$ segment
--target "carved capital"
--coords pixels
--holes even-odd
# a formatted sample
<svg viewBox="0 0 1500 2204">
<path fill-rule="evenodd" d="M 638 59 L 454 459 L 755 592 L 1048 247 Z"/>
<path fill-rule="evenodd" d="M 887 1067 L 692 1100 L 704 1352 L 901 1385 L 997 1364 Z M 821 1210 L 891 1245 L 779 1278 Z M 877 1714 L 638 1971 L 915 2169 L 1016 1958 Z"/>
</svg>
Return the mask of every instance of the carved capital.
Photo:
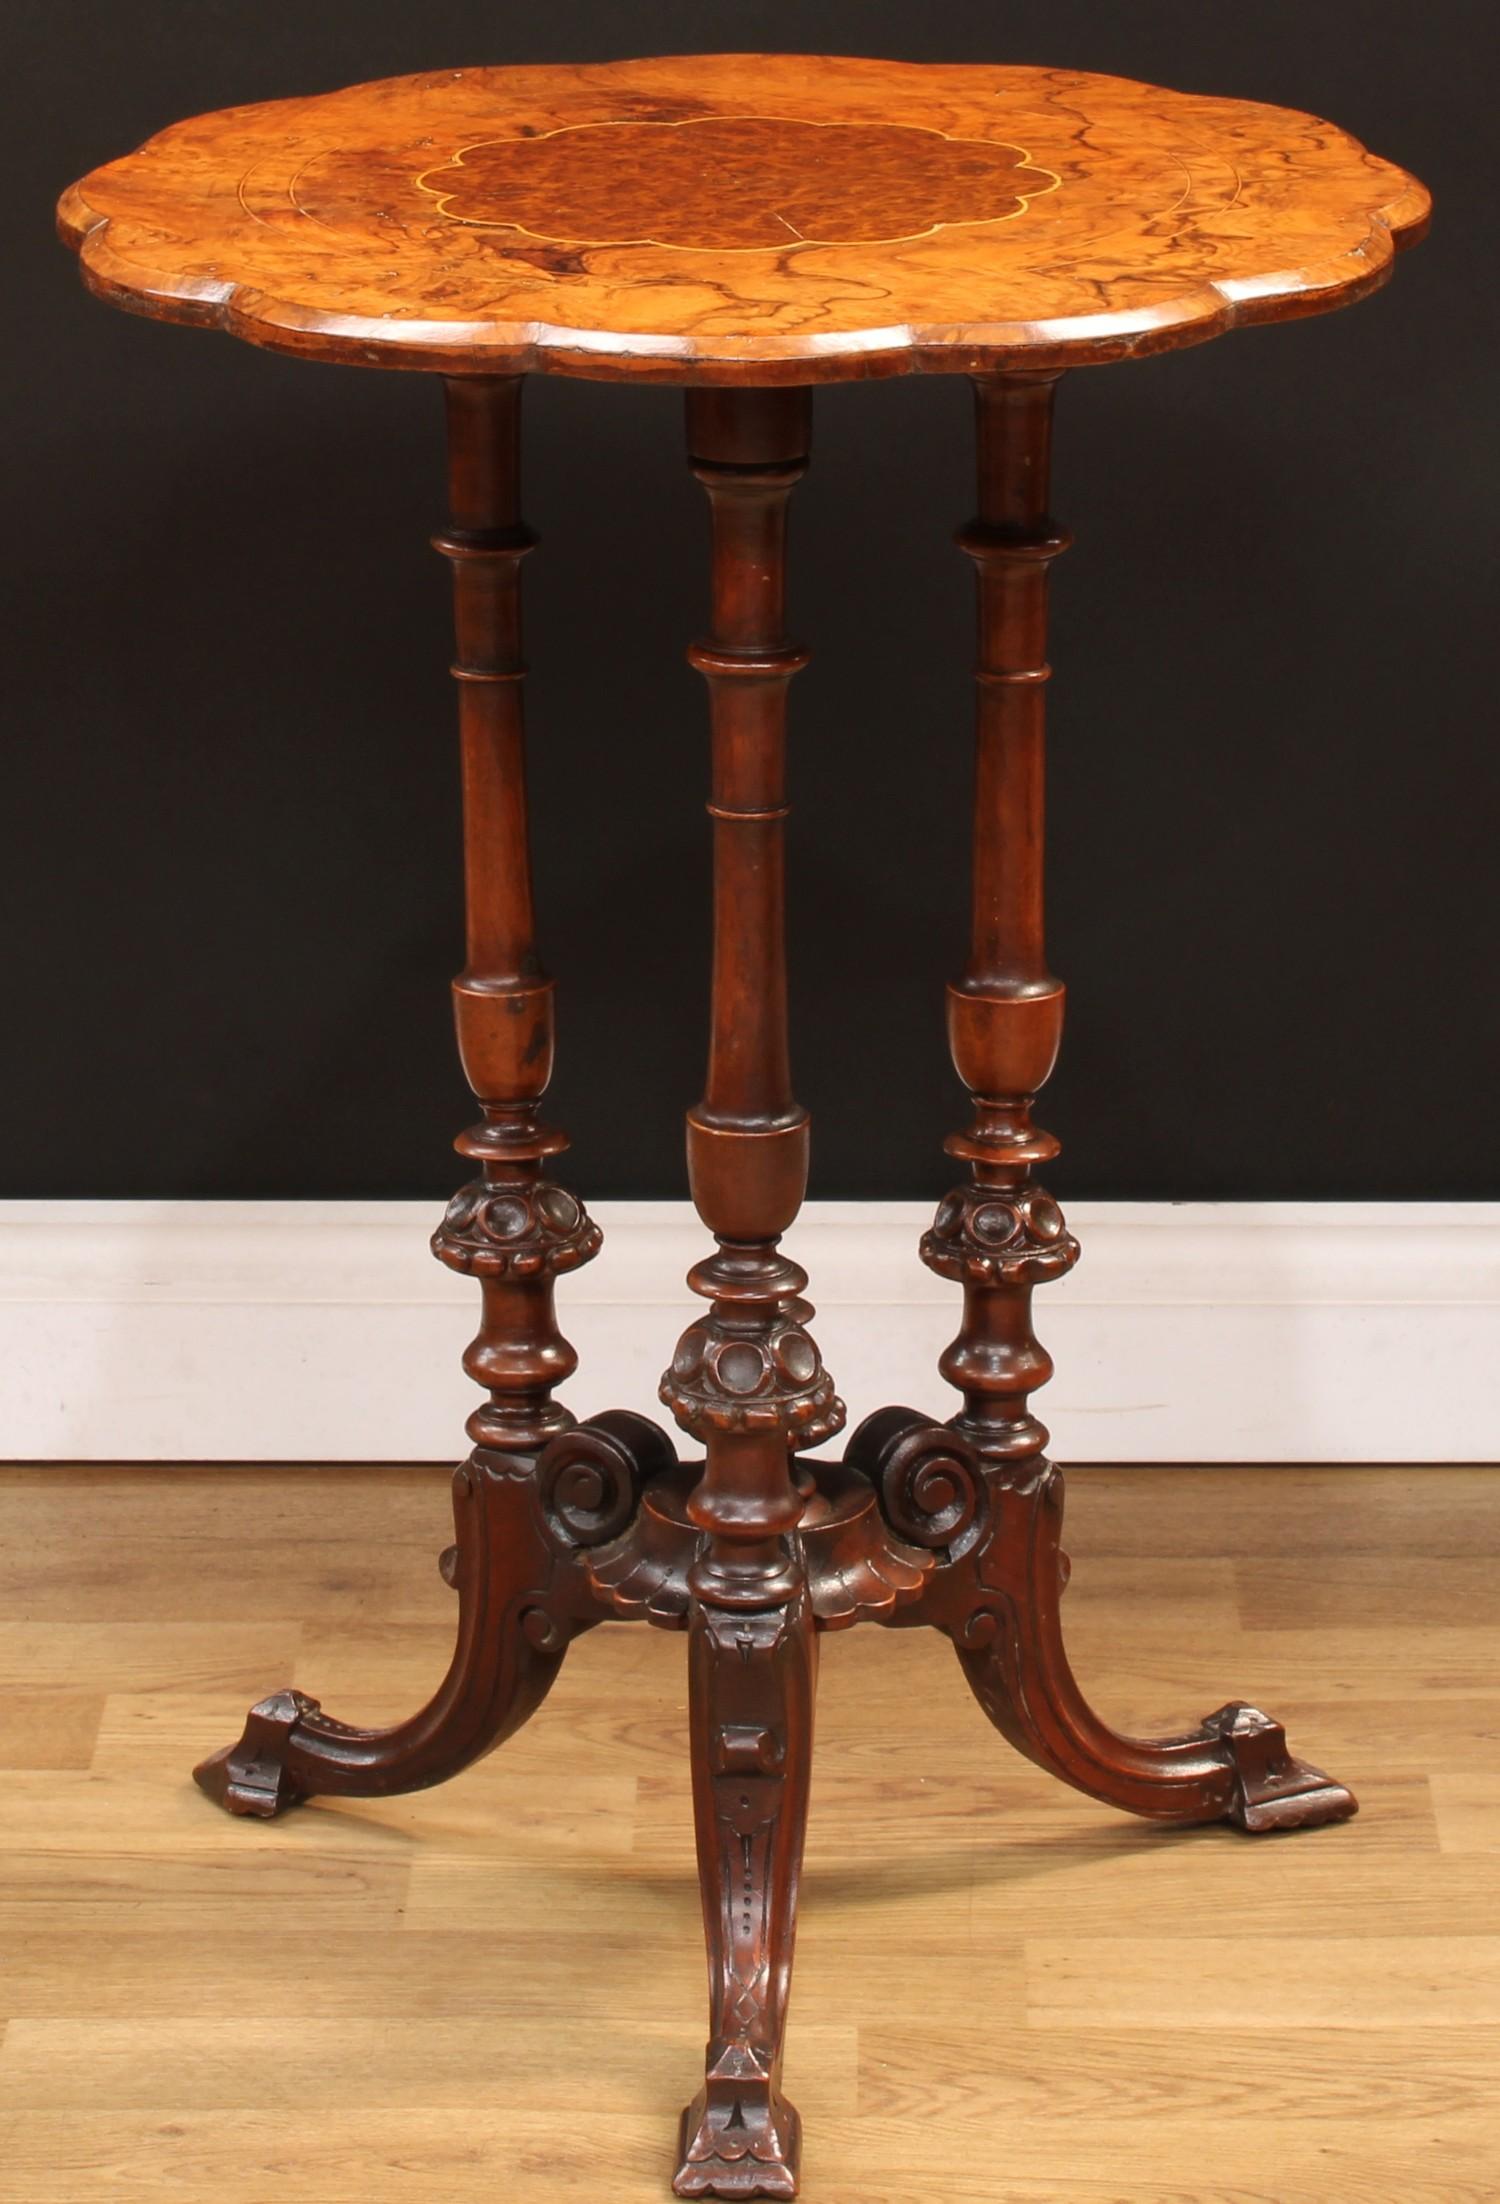
<svg viewBox="0 0 1500 2204">
<path fill-rule="evenodd" d="M 922 1261 L 937 1274 L 961 1282 L 1001 1286 L 1036 1285 L 1064 1275 L 1078 1259 L 1080 1250 L 1055 1200 L 1042 1187 L 1028 1184 L 1003 1189 L 977 1184 L 960 1187 L 946 1195 L 919 1247 Z"/>
<path fill-rule="evenodd" d="M 598 1252 L 603 1236 L 574 1194 L 547 1179 L 494 1184 L 481 1178 L 466 1185 L 450 1201 L 443 1220 L 431 1242 L 433 1253 L 451 1269 L 483 1279 L 553 1277 L 581 1266 Z"/>
</svg>

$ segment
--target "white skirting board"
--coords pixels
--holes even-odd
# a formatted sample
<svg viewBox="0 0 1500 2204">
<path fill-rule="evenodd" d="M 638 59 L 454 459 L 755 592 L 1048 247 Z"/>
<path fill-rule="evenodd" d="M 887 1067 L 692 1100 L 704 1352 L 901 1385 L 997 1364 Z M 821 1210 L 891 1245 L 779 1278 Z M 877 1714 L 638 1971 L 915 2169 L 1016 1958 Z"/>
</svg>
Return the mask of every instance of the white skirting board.
<svg viewBox="0 0 1500 2204">
<path fill-rule="evenodd" d="M 423 1202 L 135 1202 L 0 1202 L 0 1459 L 34 1461 L 442 1461 L 463 1451 L 463 1418 L 478 1397 L 458 1365 L 477 1318 L 477 1289 L 433 1261 L 425 1245 L 441 1206 Z M 1057 1375 L 1037 1402 L 1063 1463 L 1500 1461 L 1500 1204 L 1077 1204 L 1069 1210 L 1085 1254 L 1070 1278 L 1037 1292 L 1037 1330 L 1057 1361 Z M 878 1406 L 900 1402 L 943 1418 L 957 1405 L 934 1365 L 957 1326 L 959 1290 L 925 1272 L 915 1253 L 929 1204 L 810 1202 L 785 1246 L 810 1272 L 818 1342 L 856 1421 Z M 681 1281 L 708 1242 L 688 1203 L 599 1203 L 604 1252 L 558 1287 L 562 1324 L 582 1358 L 565 1398 L 580 1417 L 614 1406 L 657 1414 L 656 1381 L 696 1304 Z"/>
</svg>

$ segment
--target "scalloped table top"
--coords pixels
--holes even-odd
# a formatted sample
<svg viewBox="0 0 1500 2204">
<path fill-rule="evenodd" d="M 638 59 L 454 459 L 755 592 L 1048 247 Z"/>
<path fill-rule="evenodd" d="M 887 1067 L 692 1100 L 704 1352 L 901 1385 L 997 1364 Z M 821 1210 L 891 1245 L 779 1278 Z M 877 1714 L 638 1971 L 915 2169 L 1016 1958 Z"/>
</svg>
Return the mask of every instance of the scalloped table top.
<svg viewBox="0 0 1500 2204">
<path fill-rule="evenodd" d="M 59 225 L 98 295 L 155 318 L 216 327 L 273 349 L 324 359 L 457 373 L 543 370 L 599 378 L 711 383 L 815 382 L 887 373 L 1064 367 L 1171 348 L 1244 324 L 1319 312 L 1359 298 L 1389 277 L 1395 251 L 1423 234 L 1430 203 L 1422 185 L 1330 124 L 1291 110 L 1067 71 L 830 57 L 713 55 L 582 65 L 475 68 L 384 80 L 325 95 L 232 108 L 178 124 L 81 180 L 59 202 Z"/>
</svg>

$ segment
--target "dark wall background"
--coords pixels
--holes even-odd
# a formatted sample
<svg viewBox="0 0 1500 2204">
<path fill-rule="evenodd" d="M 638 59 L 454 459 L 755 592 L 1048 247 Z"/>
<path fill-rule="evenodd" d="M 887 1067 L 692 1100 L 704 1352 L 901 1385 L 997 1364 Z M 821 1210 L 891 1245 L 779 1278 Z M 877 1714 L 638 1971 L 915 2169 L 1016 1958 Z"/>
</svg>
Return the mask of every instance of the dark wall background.
<svg viewBox="0 0 1500 2204">
<path fill-rule="evenodd" d="M 186 113 L 438 65 L 771 47 L 1082 66 L 1323 111 L 1432 184 L 1439 219 L 1387 292 L 1354 310 L 1070 379 L 1062 392 L 1056 509 L 1079 539 L 1055 575 L 1051 944 L 1072 996 L 1065 1052 L 1043 1115 L 1065 1138 L 1064 1192 L 1115 1197 L 1496 1196 L 1495 232 L 1492 11 L 1447 0 L 1261 0 L 1253 7 L 1031 0 L 554 0 L 543 10 L 468 0 L 329 0 L 296 9 L 214 0 L 136 7 L 10 0 L 5 273 L 15 316 L 0 361 L 7 474 L 4 848 L 0 1192 L 18 1196 L 439 1195 L 458 1175 L 447 1142 L 466 1118 L 445 987 L 462 954 L 445 570 L 424 544 L 441 511 L 440 395 L 426 378 L 288 363 L 226 339 L 146 324 L 89 302 L 50 233 L 52 197 L 71 178 Z M 939 1145 L 962 1105 L 942 1044 L 941 983 L 963 955 L 971 654 L 969 570 L 948 537 L 971 503 L 968 389 L 947 377 L 836 388 L 818 396 L 815 465 L 795 504 L 793 622 L 816 651 L 793 693 L 794 1046 L 800 1092 L 815 1114 L 814 1194 L 915 1197 L 945 1180 Z M 540 379 L 529 392 L 528 511 L 544 542 L 527 571 L 537 859 L 546 959 L 562 983 L 557 1113 L 575 1134 L 574 1180 L 596 1196 L 680 1193 L 680 1113 L 701 1079 L 707 940 L 704 701 L 680 654 L 703 609 L 704 514 L 681 460 L 681 397 Z"/>
</svg>

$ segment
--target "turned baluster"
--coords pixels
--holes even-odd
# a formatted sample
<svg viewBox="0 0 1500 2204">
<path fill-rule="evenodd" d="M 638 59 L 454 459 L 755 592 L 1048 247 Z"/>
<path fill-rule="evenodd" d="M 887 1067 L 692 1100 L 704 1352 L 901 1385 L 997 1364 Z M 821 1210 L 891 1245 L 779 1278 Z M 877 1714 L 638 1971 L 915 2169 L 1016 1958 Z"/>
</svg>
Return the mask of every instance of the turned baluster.
<svg viewBox="0 0 1500 2204">
<path fill-rule="evenodd" d="M 920 1252 L 931 1269 L 964 1284 L 964 1321 L 939 1366 L 964 1399 L 946 1430 L 901 1407 L 876 1412 L 851 1439 L 849 1457 L 871 1477 L 897 1534 L 941 1556 L 920 1603 L 892 1619 L 934 1622 L 952 1637 L 971 1689 L 994 1724 L 1023 1754 L 1080 1789 L 1129 1811 L 1178 1822 L 1229 1820 L 1252 1832 L 1338 1819 L 1356 1810 L 1352 1794 L 1288 1752 L 1282 1727 L 1256 1709 L 1234 1701 L 1192 1730 L 1155 1740 L 1117 1734 L 1086 1701 L 1067 1661 L 1059 1610 L 1069 1566 L 1061 1548 L 1063 1478 L 1043 1457 L 1048 1435 L 1028 1404 L 1053 1367 L 1031 1328 L 1032 1287 L 1067 1272 L 1079 1254 L 1058 1207 L 1030 1174 L 1059 1151 L 1055 1138 L 1032 1123 L 1032 1106 L 1057 1057 L 1064 990 L 1047 968 L 1043 939 L 1044 711 L 1048 565 L 1068 540 L 1047 515 L 1054 375 L 1015 376 L 978 380 L 979 514 L 958 536 L 978 575 L 979 653 L 971 946 L 964 975 L 948 992 L 952 1058 L 975 1103 L 971 1126 L 945 1146 L 972 1166 L 970 1183 L 945 1197 Z"/>
<path fill-rule="evenodd" d="M 557 1329 L 554 1278 L 592 1258 L 602 1238 L 574 1195 L 543 1177 L 545 1160 L 569 1146 L 565 1134 L 540 1122 L 540 1107 L 553 1067 L 553 992 L 536 950 L 528 838 L 520 624 L 520 564 L 536 540 L 521 518 L 519 500 L 520 377 L 448 379 L 450 524 L 433 542 L 453 566 L 464 815 L 467 960 L 453 987 L 458 1044 L 465 1074 L 481 1106 L 481 1119 L 454 1142 L 458 1152 L 479 1164 L 479 1176 L 455 1196 L 431 1245 L 441 1261 L 480 1280 L 481 1329 L 464 1356 L 465 1370 L 490 1393 L 466 1426 L 476 1446 L 511 1453 L 533 1453 L 574 1420 L 550 1394 L 576 1368 L 577 1354 Z"/>
<path fill-rule="evenodd" d="M 529 863 L 521 697 L 519 564 L 534 540 L 519 516 L 519 378 L 450 379 L 447 383 L 451 523 L 434 541 L 453 566 L 464 811 L 467 961 L 453 988 L 460 1055 L 482 1117 L 455 1145 L 479 1165 L 479 1177 L 455 1196 L 431 1244 L 444 1263 L 481 1281 L 482 1324 L 464 1365 L 490 1396 L 467 1423 L 476 1450 L 453 1476 L 455 1542 L 442 1556 L 442 1571 L 459 1596 L 458 1635 L 447 1673 L 426 1706 L 392 1727 L 360 1729 L 329 1716 L 303 1691 L 282 1690 L 252 1708 L 241 1740 L 194 1771 L 201 1787 L 232 1812 L 270 1817 L 313 1795 L 385 1795 L 443 1781 L 512 1733 L 545 1697 L 571 1634 L 590 1619 L 537 1503 L 549 1505 L 567 1547 L 595 1534 L 587 1518 L 632 1502 L 635 1455 L 652 1437 L 640 1419 L 616 1416 L 574 1436 L 574 1419 L 550 1394 L 576 1367 L 576 1354 L 557 1330 L 553 1279 L 596 1253 L 600 1236 L 573 1195 L 541 1177 L 544 1161 L 568 1143 L 538 1120 L 553 1057 L 551 986 L 536 958 Z M 565 1460 L 536 1469 L 536 1456 L 560 1433 L 579 1446 L 581 1470 Z"/>
<path fill-rule="evenodd" d="M 844 1414 L 805 1327 L 805 1273 L 777 1249 L 806 1192 L 809 1118 L 791 1093 L 787 1028 L 784 916 L 785 690 L 807 655 L 782 637 L 787 496 L 805 468 L 810 412 L 807 390 L 688 393 L 690 460 L 711 501 L 713 531 L 712 634 L 688 653 L 708 683 L 711 703 L 714 920 L 709 1059 L 704 1097 L 687 1115 L 687 1162 L 694 1205 L 718 1242 L 718 1252 L 693 1268 L 688 1282 L 712 1307 L 684 1336 L 662 1383 L 662 1397 L 683 1427 L 704 1441 L 708 1459 L 689 1511 L 706 1536 L 692 1588 L 718 1605 L 762 1607 L 792 1594 L 799 1576 L 786 1540 L 800 1518 L 804 1495 L 791 1470 L 790 1450 L 814 1445 L 840 1427 Z"/>
<path fill-rule="evenodd" d="M 1043 1452 L 1047 1431 L 1029 1411 L 1029 1395 L 1050 1378 L 1053 1362 L 1031 1331 L 1032 1286 L 1065 1273 L 1079 1252 L 1053 1199 L 1032 1180 L 1032 1167 L 1056 1155 L 1060 1143 L 1032 1122 L 1033 1100 L 1054 1066 L 1061 1035 L 1064 989 L 1047 968 L 1043 938 L 1044 775 L 1047 591 L 1049 564 L 1069 541 L 1047 510 L 1054 375 L 976 379 L 979 511 L 957 540 L 977 565 L 979 642 L 970 952 L 963 976 L 948 992 L 948 1029 L 953 1061 L 974 1102 L 972 1124 L 944 1147 L 971 1165 L 971 1182 L 946 1196 L 920 1250 L 930 1269 L 964 1284 L 964 1314 L 959 1334 L 940 1360 L 942 1373 L 964 1398 L 953 1424 L 991 1464 L 1023 1461 Z"/>
</svg>

